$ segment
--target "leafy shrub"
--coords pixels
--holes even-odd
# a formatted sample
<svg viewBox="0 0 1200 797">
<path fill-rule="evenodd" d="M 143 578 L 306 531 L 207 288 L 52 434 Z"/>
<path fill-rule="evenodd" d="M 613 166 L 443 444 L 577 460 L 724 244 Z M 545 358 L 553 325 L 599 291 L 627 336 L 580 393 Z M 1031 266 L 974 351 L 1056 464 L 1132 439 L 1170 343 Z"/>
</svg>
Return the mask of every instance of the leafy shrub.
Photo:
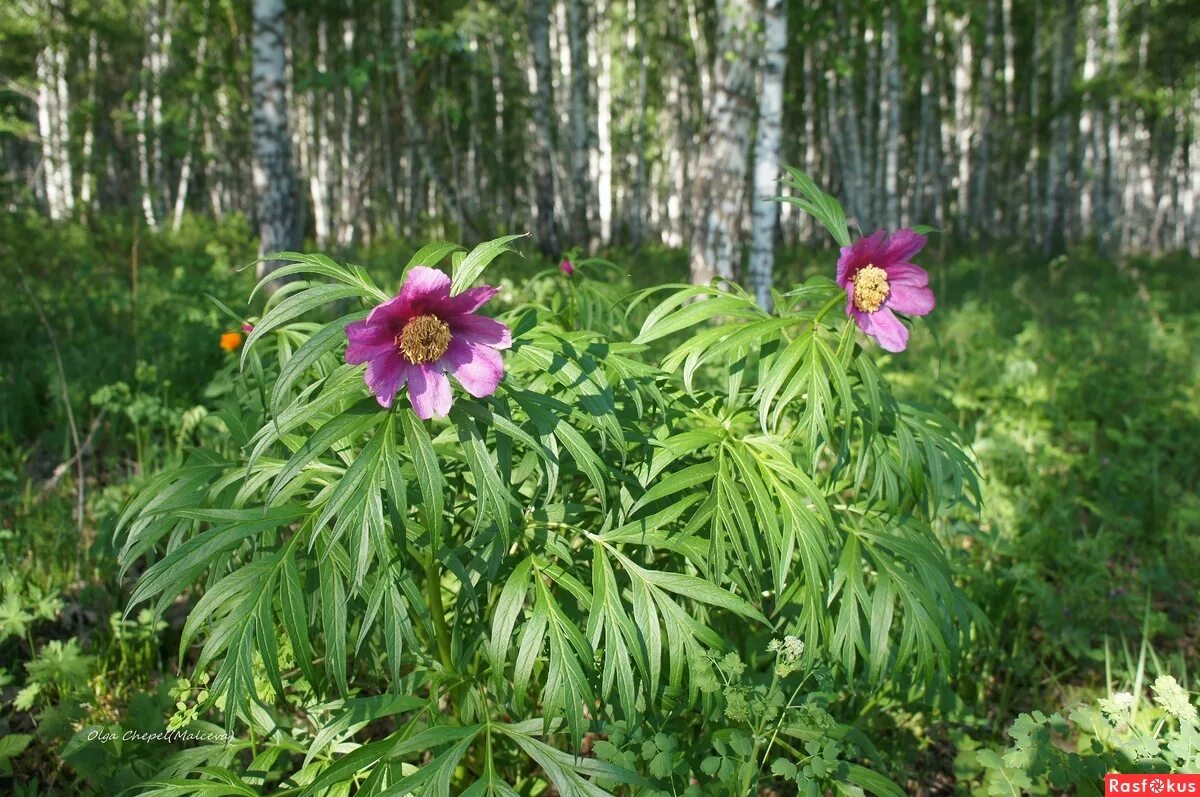
<svg viewBox="0 0 1200 797">
<path fill-rule="evenodd" d="M 197 449 L 185 462 L 150 479 L 122 513 L 123 567 L 147 560 L 130 605 L 149 604 L 157 616 L 179 599 L 194 600 L 178 649 L 203 687 L 183 700 L 175 724 L 215 711 L 249 740 L 193 748 L 170 759 L 152 792 L 199 793 L 221 781 L 240 791 L 294 788 L 311 795 L 357 786 L 359 793 L 517 793 L 550 784 L 562 794 L 603 794 L 624 783 L 654 794 L 745 791 L 778 778 L 814 790 L 899 792 L 861 762 L 878 756 L 868 742 L 827 711 L 838 678 L 933 680 L 953 666 L 974 616 L 956 587 L 930 523 L 935 514 L 978 498 L 974 470 L 950 421 L 932 409 L 893 398 L 884 375 L 837 308 L 846 294 L 828 279 L 816 278 L 777 298 L 778 314 L 767 314 L 737 287 L 667 286 L 620 298 L 602 284 L 604 264 L 594 261 L 570 278 L 553 270 L 537 275 L 502 317 L 514 337 L 498 392 L 483 398 L 456 396 L 447 421 L 424 422 L 399 402 L 385 410 L 363 391 L 362 368 L 341 362 L 346 326 L 366 315 L 358 309 L 326 325 L 297 320 L 329 302 L 379 303 L 390 298 L 361 268 L 340 266 L 321 255 L 295 255 L 276 275 L 299 274 L 324 280 L 289 283 L 273 296 L 242 351 L 243 368 L 217 417 L 231 444 Z M 463 291 L 509 246 L 506 238 L 468 252 L 434 243 L 415 254 L 406 269 L 452 258 L 454 291 Z M 813 207 L 832 230 L 848 239 L 843 217 L 827 204 Z"/>
</svg>

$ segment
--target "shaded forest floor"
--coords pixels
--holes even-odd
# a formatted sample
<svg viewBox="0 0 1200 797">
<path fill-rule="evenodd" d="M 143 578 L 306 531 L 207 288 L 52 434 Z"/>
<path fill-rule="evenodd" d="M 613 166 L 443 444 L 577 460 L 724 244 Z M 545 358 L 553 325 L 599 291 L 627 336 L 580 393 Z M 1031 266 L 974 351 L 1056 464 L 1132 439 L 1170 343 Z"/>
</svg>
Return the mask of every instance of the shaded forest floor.
<svg viewBox="0 0 1200 797">
<path fill-rule="evenodd" d="M 1200 287 L 1195 261 L 1182 256 L 1115 263 L 1085 249 L 1054 259 L 995 249 L 930 252 L 921 262 L 930 269 L 940 305 L 887 367 L 906 397 L 942 408 L 966 430 L 984 478 L 983 512 L 945 518 L 940 528 L 962 586 L 990 622 L 965 655 L 960 677 L 927 694 L 894 685 L 847 701 L 852 719 L 886 755 L 891 775 L 914 793 L 970 793 L 984 773 L 975 751 L 1008 743 L 1004 733 L 1022 711 L 1060 709 L 1082 696 L 1108 693 L 1129 679 L 1143 636 L 1149 639 L 1157 668 L 1184 676 L 1194 667 L 1200 627 L 1195 565 L 1200 546 Z M 223 390 L 218 374 L 232 355 L 219 347 L 220 335 L 237 329 L 217 303 L 242 309 L 254 278 L 240 267 L 254 257 L 247 227 L 190 219 L 177 236 L 141 236 L 115 219 L 85 228 L 54 228 L 32 217 L 0 220 L 0 288 L 8 298 L 0 316 L 0 572 L 0 732 L 30 737 L 18 750 L 0 749 L 0 783 L 12 771 L 47 788 L 72 772 L 89 771 L 99 793 L 129 787 L 154 770 L 154 744 L 133 743 L 122 750 L 69 744 L 77 729 L 98 719 L 161 729 L 175 675 L 174 654 L 183 614 L 155 624 L 146 616 L 120 618 L 131 584 L 116 574 L 111 533 L 116 512 L 134 484 L 212 430 L 204 420 L 209 402 Z M 630 273 L 631 288 L 684 279 L 687 259 L 681 252 L 650 249 L 607 255 Z M 393 241 L 347 258 L 369 269 L 383 286 L 393 285 L 413 248 Z M 780 252 L 780 284 L 833 267 L 833 253 Z M 534 258 L 501 260 L 488 275 L 512 287 L 546 264 Z"/>
</svg>

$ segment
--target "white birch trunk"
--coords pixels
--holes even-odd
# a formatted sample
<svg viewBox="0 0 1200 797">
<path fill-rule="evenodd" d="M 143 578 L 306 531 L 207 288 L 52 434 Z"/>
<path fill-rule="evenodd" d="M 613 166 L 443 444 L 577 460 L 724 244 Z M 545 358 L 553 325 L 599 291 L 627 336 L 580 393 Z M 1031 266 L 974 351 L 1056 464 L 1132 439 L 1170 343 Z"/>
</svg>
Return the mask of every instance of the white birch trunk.
<svg viewBox="0 0 1200 797">
<path fill-rule="evenodd" d="M 297 198 L 286 107 L 286 29 L 284 0 L 253 0 L 253 37 L 252 84 L 253 101 L 252 124 L 254 148 L 253 182 L 262 253 L 297 250 L 301 244 L 297 221 Z M 279 267 L 281 261 L 262 261 L 258 267 L 260 275 L 265 275 Z"/>
<path fill-rule="evenodd" d="M 572 237 L 577 244 L 588 246 L 591 236 L 590 213 L 592 207 L 593 195 L 590 182 L 589 164 L 588 88 L 590 81 L 588 66 L 588 32 L 586 8 L 583 0 L 567 0 L 566 11 L 570 61 L 570 112 L 568 123 L 570 138 L 570 156 L 571 186 L 567 194 L 572 197 Z"/>
<path fill-rule="evenodd" d="M 936 128 L 935 62 L 933 45 L 937 21 L 935 0 L 927 0 L 922 29 L 922 73 L 920 83 L 919 129 L 918 134 L 913 216 L 917 222 L 924 223 L 926 210 L 930 195 L 929 175 L 941 162 L 940 138 Z"/>
<path fill-rule="evenodd" d="M 984 47 L 980 63 L 979 86 L 979 110 L 977 120 L 977 149 L 973 156 L 973 174 L 970 195 L 970 217 L 973 228 L 972 235 L 976 236 L 991 229 L 989 183 L 989 172 L 992 160 L 992 113 L 996 42 L 996 19 L 997 15 L 996 0 L 987 0 Z"/>
<path fill-rule="evenodd" d="M 1062 4 L 1062 18 L 1054 51 L 1052 70 L 1052 105 L 1056 113 L 1052 126 L 1052 139 L 1047 174 L 1045 213 L 1045 244 L 1049 251 L 1062 251 L 1068 240 L 1068 186 L 1070 137 L 1072 121 L 1064 106 L 1074 72 L 1075 22 L 1076 0 L 1065 0 Z"/>
<path fill-rule="evenodd" d="M 528 6 L 528 28 L 532 53 L 532 60 L 530 93 L 533 99 L 532 120 L 534 129 L 533 166 L 535 189 L 537 244 L 544 254 L 551 257 L 557 256 L 561 249 L 555 218 L 555 210 L 557 198 L 555 182 L 553 139 L 553 90 L 550 45 L 550 12 L 548 0 L 531 0 Z"/>
<path fill-rule="evenodd" d="M 628 214 L 630 241 L 634 248 L 640 247 L 644 237 L 647 185 L 647 166 L 645 154 L 647 134 L 646 123 L 648 96 L 647 56 L 645 43 L 646 31 L 644 13 L 645 0 L 631 0 L 628 37 L 631 59 L 636 65 L 636 93 L 633 108 L 633 145 L 630 157 L 632 181 L 630 209 Z"/>
<path fill-rule="evenodd" d="M 56 221 L 68 218 L 74 211 L 73 178 L 68 146 L 70 136 L 68 111 L 70 98 L 65 76 L 65 55 L 60 45 L 51 45 L 40 51 L 36 59 L 37 89 L 37 118 L 41 149 L 43 181 L 48 213 L 51 219 Z"/>
<path fill-rule="evenodd" d="M 506 141 L 506 128 L 505 123 L 506 101 L 504 86 L 502 63 L 498 44 L 494 39 L 489 46 L 491 62 L 491 84 L 493 96 L 493 146 L 494 160 L 492 164 L 494 178 L 493 205 L 504 228 L 508 226 L 512 210 L 510 192 L 502 179 L 505 165 Z"/>
<path fill-rule="evenodd" d="M 608 35 L 608 0 L 598 0 L 596 7 L 596 35 L 599 69 L 597 81 L 597 116 L 598 184 L 597 206 L 601 245 L 607 246 L 612 241 L 613 193 L 612 108 L 611 79 L 612 57 Z"/>
<path fill-rule="evenodd" d="M 1101 241 L 1108 246 L 1119 241 L 1120 237 L 1116 222 L 1120 209 L 1121 198 L 1120 165 L 1121 128 L 1120 103 L 1116 92 L 1112 90 L 1108 101 L 1105 136 L 1103 202 L 1103 222 L 1101 226 Z M 1117 0 L 1108 0 L 1106 18 L 1106 72 L 1115 82 L 1120 56 L 1119 5 Z"/>
<path fill-rule="evenodd" d="M 1084 61 L 1082 75 L 1085 87 L 1078 127 L 1081 148 L 1079 206 L 1080 219 L 1083 230 L 1092 230 L 1097 220 L 1097 210 L 1103 204 L 1100 195 L 1101 181 L 1097 179 L 1100 169 L 1099 157 L 1101 140 L 1099 131 L 1103 123 L 1100 112 L 1096 111 L 1097 103 L 1093 85 L 1099 74 L 1099 6 L 1089 4 L 1085 9 L 1084 33 L 1085 37 Z"/>
<path fill-rule="evenodd" d="M 956 193 L 958 226 L 960 234 L 965 230 L 968 217 L 972 159 L 971 144 L 973 132 L 973 104 L 972 85 L 973 51 L 969 28 L 969 15 L 955 17 L 953 28 L 956 45 L 956 57 L 954 67 L 954 130 L 957 162 Z"/>
<path fill-rule="evenodd" d="M 754 153 L 753 208 L 753 222 L 747 274 L 749 286 L 761 306 L 769 312 L 772 308 L 771 297 L 775 236 L 779 213 L 779 203 L 766 199 L 777 194 L 780 148 L 782 136 L 783 90 L 787 51 L 787 18 L 785 0 L 766 0 L 763 19 L 763 60 L 758 122 Z"/>
<path fill-rule="evenodd" d="M 347 80 L 342 92 L 340 145 L 337 152 L 339 169 L 336 239 L 339 245 L 347 249 L 353 244 L 356 212 L 354 197 L 355 192 L 353 163 L 355 150 L 354 131 L 357 114 L 356 101 L 352 88 Z M 350 18 L 343 20 L 342 41 L 342 51 L 352 63 L 354 58 L 355 34 L 354 21 Z"/>
<path fill-rule="evenodd" d="M 884 24 L 881 44 L 883 52 L 882 69 L 885 83 L 880 114 L 881 147 L 884 153 L 882 161 L 883 221 L 885 226 L 892 231 L 901 226 L 899 171 L 900 167 L 901 109 L 901 79 L 898 46 L 899 34 L 898 11 L 889 5 L 884 12 Z"/>
<path fill-rule="evenodd" d="M 80 204 L 85 214 L 90 210 L 93 202 L 94 178 L 93 159 L 94 153 L 97 106 L 97 91 L 99 59 L 99 44 L 96 31 L 89 32 L 88 43 L 87 70 L 88 90 L 87 96 L 88 104 L 88 117 L 84 126 L 81 149 Z"/>
<path fill-rule="evenodd" d="M 331 157 L 333 148 L 327 138 L 327 121 L 328 115 L 326 107 L 330 99 L 328 92 L 313 91 L 311 122 L 312 129 L 311 158 L 313 163 L 309 176 L 309 190 L 317 248 L 325 249 L 329 246 L 332 230 L 330 201 Z M 328 71 L 328 34 L 326 20 L 322 16 L 317 23 L 315 64 L 319 75 L 325 75 Z"/>
<path fill-rule="evenodd" d="M 695 55 L 697 73 L 699 77 L 700 96 L 702 112 L 707 114 L 709 106 L 712 100 L 714 73 L 713 63 L 709 53 L 706 35 L 700 22 L 697 0 L 684 0 L 686 6 L 689 34 Z"/>
<path fill-rule="evenodd" d="M 693 283 L 706 283 L 717 277 L 733 280 L 741 252 L 741 224 L 744 214 L 751 119 L 745 108 L 753 107 L 754 75 L 753 42 L 754 12 L 750 0 L 721 0 L 718 5 L 718 49 L 724 56 L 715 60 L 712 87 L 712 101 L 706 112 L 706 123 L 692 191 L 693 217 L 695 221 L 690 250 L 690 272 Z"/>
</svg>

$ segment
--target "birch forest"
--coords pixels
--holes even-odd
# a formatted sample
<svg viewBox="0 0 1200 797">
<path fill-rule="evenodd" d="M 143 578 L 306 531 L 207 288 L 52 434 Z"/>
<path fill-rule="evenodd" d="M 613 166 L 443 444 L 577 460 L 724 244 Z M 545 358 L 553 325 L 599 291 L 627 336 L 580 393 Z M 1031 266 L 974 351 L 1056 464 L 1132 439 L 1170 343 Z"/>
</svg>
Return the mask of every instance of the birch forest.
<svg viewBox="0 0 1200 797">
<path fill-rule="evenodd" d="M 1086 797 L 1197 793 L 1200 760 L 1200 0 L 0 0 L 0 795 L 110 797 Z"/>
<path fill-rule="evenodd" d="M 346 3 L 309 1 L 143 0 L 128 3 L 15 0 L 0 11 L 2 199 L 9 208 L 34 205 L 56 220 L 137 206 L 149 229 L 178 227 L 185 212 L 259 219 L 267 249 L 292 248 L 302 239 L 343 250 L 384 236 L 459 235 L 473 239 L 529 229 L 547 255 L 650 242 L 689 250 L 693 276 L 767 279 L 772 246 L 816 240 L 812 224 L 790 206 L 763 205 L 784 163 L 820 177 L 863 231 L 925 222 L 962 241 L 1018 242 L 1052 253 L 1088 240 L 1113 253 L 1200 248 L 1199 27 L 1195 0 L 926 0 L 890 4 L 843 0 L 646 0 Z"/>
</svg>

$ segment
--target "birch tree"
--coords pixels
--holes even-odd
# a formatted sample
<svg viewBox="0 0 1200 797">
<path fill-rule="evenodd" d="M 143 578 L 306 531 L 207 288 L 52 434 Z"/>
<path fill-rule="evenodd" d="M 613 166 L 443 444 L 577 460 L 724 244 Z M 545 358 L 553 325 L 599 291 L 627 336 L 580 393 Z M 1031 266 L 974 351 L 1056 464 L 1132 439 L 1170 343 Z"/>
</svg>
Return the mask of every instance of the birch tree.
<svg viewBox="0 0 1200 797">
<path fill-rule="evenodd" d="M 901 80 L 899 56 L 899 33 L 898 12 L 894 5 L 885 7 L 881 46 L 883 52 L 882 67 L 884 82 L 880 112 L 881 149 L 883 150 L 881 187 L 883 198 L 883 225 L 892 230 L 900 228 L 900 149 L 902 132 L 901 125 Z"/>
<path fill-rule="evenodd" d="M 36 60 L 37 88 L 36 102 L 38 131 L 41 144 L 42 171 L 47 210 L 51 219 L 57 221 L 69 217 L 74 211 L 73 173 L 68 144 L 70 139 L 69 116 L 70 95 L 65 73 L 65 57 L 62 45 L 53 43 L 44 47 L 38 54 Z"/>
<path fill-rule="evenodd" d="M 1063 0 L 1057 38 L 1053 52 L 1051 104 L 1055 114 L 1052 123 L 1052 136 L 1047 169 L 1047 181 L 1043 215 L 1044 223 L 1044 240 L 1047 251 L 1060 251 L 1067 245 L 1069 220 L 1067 211 L 1070 137 L 1073 125 L 1070 110 L 1066 105 L 1074 73 L 1077 9 L 1076 0 Z"/>
<path fill-rule="evenodd" d="M 710 103 L 705 110 L 705 128 L 692 186 L 692 212 L 694 223 L 689 260 L 691 281 L 705 284 L 718 276 L 724 279 L 734 278 L 740 254 L 742 221 L 746 194 L 747 168 L 754 83 L 754 15 L 751 0 L 720 0 L 717 6 L 718 22 L 717 48 L 719 55 L 714 61 Z"/>
<path fill-rule="evenodd" d="M 586 246 L 590 238 L 590 217 L 592 209 L 592 193 L 589 176 L 589 144 L 588 101 L 590 78 L 588 67 L 588 47 L 587 16 L 584 0 L 567 0 L 567 24 L 571 77 L 568 127 L 570 136 L 570 152 L 569 161 L 571 178 L 570 195 L 572 199 L 572 237 L 576 242 Z"/>
<path fill-rule="evenodd" d="M 553 122 L 553 91 L 550 46 L 550 12 L 548 0 L 531 0 L 528 9 L 528 31 L 531 47 L 532 63 L 530 92 L 532 96 L 532 122 L 534 138 L 532 149 L 536 214 L 536 238 L 539 249 L 549 257 L 557 256 L 561 248 L 555 216 L 557 196 L 555 188 Z"/>
<path fill-rule="evenodd" d="M 286 77 L 286 28 L 284 0 L 253 0 L 253 38 L 252 89 L 254 102 L 252 120 L 254 159 L 253 180 L 262 254 L 298 250 L 302 244 L 298 227 L 297 196 L 288 128 Z M 261 261 L 258 267 L 259 275 L 264 275 L 279 267 L 280 261 Z"/>
<path fill-rule="evenodd" d="M 763 20 L 762 84 L 759 96 L 758 121 L 754 152 L 753 213 L 752 239 L 747 271 L 748 282 L 759 304 L 767 310 L 771 310 L 771 293 L 776 225 L 778 221 L 779 204 L 765 199 L 775 193 L 775 182 L 779 173 L 779 159 L 782 134 L 784 76 L 787 62 L 787 14 L 784 0 L 765 0 Z"/>
</svg>

